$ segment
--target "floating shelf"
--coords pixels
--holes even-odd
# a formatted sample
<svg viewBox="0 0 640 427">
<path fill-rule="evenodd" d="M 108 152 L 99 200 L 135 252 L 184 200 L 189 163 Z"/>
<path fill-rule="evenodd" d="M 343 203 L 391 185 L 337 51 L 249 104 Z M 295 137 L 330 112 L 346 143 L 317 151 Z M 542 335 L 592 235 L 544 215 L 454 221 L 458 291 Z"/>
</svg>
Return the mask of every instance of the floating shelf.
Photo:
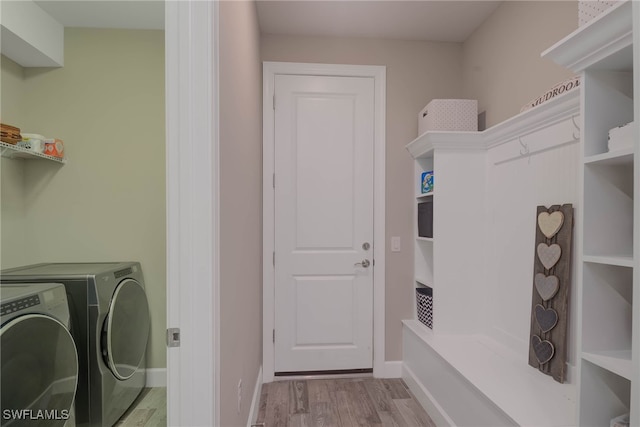
<svg viewBox="0 0 640 427">
<path fill-rule="evenodd" d="M 47 160 L 52 161 L 57 163 L 66 164 L 68 159 L 64 158 L 60 158 L 39 153 L 35 152 L 31 150 L 2 142 L 0 142 L 0 152 L 3 157 L 11 159 L 36 160 Z"/>
</svg>

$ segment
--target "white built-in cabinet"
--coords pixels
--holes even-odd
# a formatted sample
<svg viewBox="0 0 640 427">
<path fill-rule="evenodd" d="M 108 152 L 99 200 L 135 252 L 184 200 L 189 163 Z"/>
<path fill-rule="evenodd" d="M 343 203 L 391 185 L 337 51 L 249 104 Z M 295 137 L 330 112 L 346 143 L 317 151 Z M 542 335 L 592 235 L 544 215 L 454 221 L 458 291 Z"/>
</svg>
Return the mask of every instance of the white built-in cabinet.
<svg viewBox="0 0 640 427">
<path fill-rule="evenodd" d="M 528 339 L 532 284 L 533 258 L 536 196 L 525 198 L 520 185 L 533 179 L 546 168 L 543 158 L 577 159 L 579 108 L 579 91 L 575 90 L 482 132 L 426 132 L 405 146 L 415 160 L 416 201 L 414 206 L 415 240 L 415 287 L 428 286 L 433 289 L 433 330 L 419 322 L 414 310 L 414 318 L 403 321 L 403 377 L 438 425 L 476 426 L 549 425 L 575 425 L 575 387 L 573 383 L 559 384 L 528 365 Z M 433 198 L 433 239 L 418 238 L 417 205 L 427 198 Z M 577 166 L 564 164 L 561 160 L 552 178 L 540 177 L 539 193 L 554 186 L 554 179 Z M 423 171 L 434 171 L 434 192 L 429 195 L 420 195 L 420 178 Z M 502 257 L 502 242 L 526 246 L 525 253 L 509 258 Z M 500 323 L 519 323 L 520 336 L 513 338 L 495 331 Z M 491 180 L 500 180 L 505 168 L 516 182 L 503 194 Z M 567 176 L 566 193 L 575 193 L 571 186 L 577 179 L 577 173 Z M 574 202 L 560 196 L 552 196 L 555 202 Z M 501 278 L 512 273 L 516 276 L 512 283 Z M 507 265 L 515 260 L 524 263 L 524 267 Z M 531 236 L 531 242 L 521 242 L 520 235 Z M 509 282 L 496 287 L 495 281 Z"/>
<path fill-rule="evenodd" d="M 413 318 L 403 321 L 403 378 L 439 425 L 478 426 L 520 425 L 525 426 L 608 426 L 613 418 L 629 412 L 632 426 L 640 426 L 640 193 L 640 141 L 640 3 L 628 1 L 616 5 L 542 53 L 545 57 L 581 75 L 580 87 L 482 132 L 427 132 L 406 146 L 415 161 L 416 211 L 418 203 L 428 197 L 433 199 L 433 240 L 415 237 L 415 287 L 430 286 L 433 290 L 433 330 Z M 528 276 L 534 257 L 535 205 L 572 203 L 575 209 L 573 270 L 568 338 L 569 352 L 569 374 L 565 384 L 557 383 L 527 364 L 529 314 L 532 277 Z M 634 120 L 634 146 L 610 153 L 608 149 L 608 131 Z M 421 172 L 434 170 L 434 194 L 426 196 L 419 195 Z"/>
<path fill-rule="evenodd" d="M 485 150 L 483 145 L 478 143 L 477 132 L 463 133 L 457 132 L 428 132 L 407 147 L 415 156 L 415 180 L 417 191 L 414 223 L 417 224 L 417 205 L 431 197 L 433 201 L 433 238 L 419 237 L 416 227 L 414 252 L 415 278 L 416 286 L 430 286 L 439 304 L 434 305 L 434 318 L 438 322 L 434 326 L 438 331 L 467 333 L 474 329 L 472 325 L 477 325 L 477 315 L 480 308 L 477 303 L 481 289 L 465 286 L 478 278 L 484 268 L 482 258 L 478 256 L 475 246 L 467 243 L 482 241 L 483 227 L 485 160 Z M 428 195 L 420 194 L 420 177 L 424 171 L 434 171 L 436 189 Z M 464 269 L 441 268 L 437 269 L 433 266 L 448 264 L 448 260 L 456 260 Z M 478 214 L 473 214 L 473 210 L 479 210 Z"/>
<path fill-rule="evenodd" d="M 638 41 L 640 5 L 630 1 L 618 5 L 568 36 L 542 54 L 582 76 L 581 100 L 583 137 L 581 174 L 583 209 L 577 213 L 581 243 L 577 256 L 579 264 L 578 277 L 578 385 L 579 395 L 578 426 L 608 426 L 611 419 L 625 413 L 631 413 L 631 425 L 640 426 L 640 340 L 640 303 L 639 210 L 638 133 L 639 97 L 634 95 L 639 88 L 637 56 L 640 52 Z M 609 130 L 633 121 L 635 116 L 634 147 L 610 152 L 607 147 Z"/>
</svg>

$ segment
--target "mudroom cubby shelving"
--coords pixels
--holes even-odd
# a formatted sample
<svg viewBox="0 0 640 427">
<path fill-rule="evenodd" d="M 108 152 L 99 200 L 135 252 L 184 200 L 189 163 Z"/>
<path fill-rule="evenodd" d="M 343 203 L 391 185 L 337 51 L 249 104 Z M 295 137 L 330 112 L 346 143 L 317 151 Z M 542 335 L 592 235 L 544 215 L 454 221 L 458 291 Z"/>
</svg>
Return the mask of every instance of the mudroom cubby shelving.
<svg viewBox="0 0 640 427">
<path fill-rule="evenodd" d="M 608 425 L 613 418 L 630 412 L 630 425 L 640 425 L 640 314 L 639 294 L 640 287 L 638 250 L 639 244 L 639 217 L 638 170 L 638 96 L 637 57 L 640 52 L 638 38 L 640 8 L 630 0 L 615 6 L 543 52 L 543 56 L 581 75 L 582 119 L 581 123 L 583 140 L 580 176 L 583 210 L 578 213 L 578 233 L 583 238 L 578 253 L 577 293 L 578 303 L 578 426 Z M 609 151 L 608 138 L 611 129 L 631 122 L 635 120 L 632 147 Z"/>
<path fill-rule="evenodd" d="M 417 195 L 415 211 L 415 281 L 417 287 L 428 286 L 433 289 L 433 308 L 434 330 L 453 333 L 470 333 L 469 325 L 478 322 L 468 322 L 470 318 L 478 318 L 479 310 L 476 304 L 480 289 L 469 289 L 466 284 L 474 281 L 482 267 L 482 261 L 475 249 L 468 241 L 478 241 L 483 233 L 482 216 L 473 214 L 473 210 L 477 209 L 482 213 L 484 204 L 482 191 L 484 178 L 485 151 L 477 133 L 428 132 L 408 145 L 408 149 L 415 159 L 415 179 Z M 418 206 L 428 201 L 433 202 L 433 237 L 420 237 L 418 231 Z M 421 194 L 421 174 L 428 171 L 434 171 L 434 191 L 425 195 Z M 476 266 L 475 270 L 457 269 L 453 265 L 440 268 L 434 266 L 444 266 L 443 260 L 457 259 L 465 265 Z M 471 211 L 468 205 L 475 206 Z"/>
<path fill-rule="evenodd" d="M 414 208 L 424 199 L 419 193 L 421 172 L 433 170 L 434 178 L 433 213 L 433 240 L 418 239 L 418 218 L 415 216 L 415 286 L 429 285 L 433 291 L 433 330 L 413 318 L 403 321 L 403 377 L 438 425 L 478 426 L 549 425 L 575 425 L 575 383 L 559 384 L 527 364 L 528 338 L 531 302 L 536 205 L 549 201 L 575 203 L 578 164 L 579 118 L 579 92 L 575 90 L 482 132 L 427 132 L 405 146 L 415 161 L 415 185 L 418 193 Z"/>
</svg>

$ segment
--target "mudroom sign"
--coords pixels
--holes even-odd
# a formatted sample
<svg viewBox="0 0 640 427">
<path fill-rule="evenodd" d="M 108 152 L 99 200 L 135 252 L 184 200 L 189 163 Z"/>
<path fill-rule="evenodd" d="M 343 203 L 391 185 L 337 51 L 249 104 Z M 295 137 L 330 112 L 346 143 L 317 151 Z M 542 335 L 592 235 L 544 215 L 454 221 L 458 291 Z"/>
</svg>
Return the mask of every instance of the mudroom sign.
<svg viewBox="0 0 640 427">
<path fill-rule="evenodd" d="M 536 232 L 530 337 L 529 364 L 544 373 L 551 376 L 558 382 L 563 383 L 566 377 L 567 327 L 571 272 L 571 257 L 573 218 L 573 208 L 571 204 L 550 206 L 550 208 L 538 205 L 536 219 Z"/>
</svg>

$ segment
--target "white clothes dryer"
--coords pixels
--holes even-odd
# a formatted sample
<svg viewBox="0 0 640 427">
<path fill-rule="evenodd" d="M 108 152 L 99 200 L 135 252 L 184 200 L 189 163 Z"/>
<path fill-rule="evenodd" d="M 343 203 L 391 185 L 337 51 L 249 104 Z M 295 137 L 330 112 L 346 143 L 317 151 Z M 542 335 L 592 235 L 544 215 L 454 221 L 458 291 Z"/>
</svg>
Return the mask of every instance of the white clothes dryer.
<svg viewBox="0 0 640 427">
<path fill-rule="evenodd" d="M 69 426 L 74 417 L 73 404 L 77 386 L 79 369 L 76 345 L 69 330 L 70 324 L 70 316 L 65 288 L 62 284 L 54 283 L 23 284 L 17 285 L 5 283 L 0 286 L 0 362 L 1 404 L 0 425 L 9 427 L 34 426 L 47 426 L 56 427 Z"/>
</svg>

